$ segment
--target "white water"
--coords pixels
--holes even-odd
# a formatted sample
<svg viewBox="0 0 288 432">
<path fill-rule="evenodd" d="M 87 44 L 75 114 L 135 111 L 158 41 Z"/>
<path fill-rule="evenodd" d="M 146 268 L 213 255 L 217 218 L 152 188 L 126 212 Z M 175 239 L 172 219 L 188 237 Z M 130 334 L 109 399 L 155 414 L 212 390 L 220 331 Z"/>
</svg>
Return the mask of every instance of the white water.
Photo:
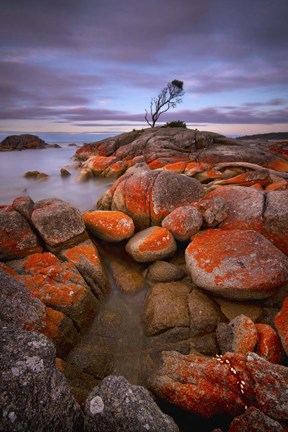
<svg viewBox="0 0 288 432">
<path fill-rule="evenodd" d="M 11 204 L 16 197 L 28 195 L 35 201 L 46 198 L 56 197 L 68 202 L 77 207 L 82 211 L 91 209 L 95 209 L 95 203 L 104 193 L 112 183 L 111 179 L 91 179 L 86 182 L 79 182 L 78 177 L 80 169 L 75 167 L 75 162 L 72 158 L 77 148 L 61 144 L 62 148 L 56 148 L 3 152 L 0 153 L 0 204 Z M 23 176 L 28 171 L 33 171 L 35 170 L 48 174 L 50 178 L 43 180 L 28 179 Z M 64 178 L 60 176 L 60 168 L 66 167 L 71 174 L 71 176 Z"/>
</svg>

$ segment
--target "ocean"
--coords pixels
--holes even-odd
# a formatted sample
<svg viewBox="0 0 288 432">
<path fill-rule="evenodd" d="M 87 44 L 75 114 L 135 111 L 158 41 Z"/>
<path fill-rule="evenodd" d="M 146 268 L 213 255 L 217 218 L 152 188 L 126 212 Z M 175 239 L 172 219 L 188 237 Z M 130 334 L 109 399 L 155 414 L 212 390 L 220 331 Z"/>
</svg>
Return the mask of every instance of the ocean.
<svg viewBox="0 0 288 432">
<path fill-rule="evenodd" d="M 56 197 L 70 203 L 83 211 L 94 209 L 97 201 L 105 192 L 114 181 L 110 179 L 100 178 L 90 179 L 84 182 L 78 180 L 80 169 L 76 167 L 76 162 L 72 159 L 77 147 L 69 147 L 68 144 L 59 143 L 62 148 L 54 148 L 31 150 L 4 152 L 0 152 L 0 204 L 11 204 L 16 197 L 23 196 L 29 196 L 35 201 L 46 198 Z M 36 170 L 50 175 L 47 179 L 40 180 L 24 178 L 24 174 L 28 171 L 33 171 Z M 66 168 L 72 174 L 68 177 L 61 177 L 60 172 L 60 168 Z"/>
</svg>

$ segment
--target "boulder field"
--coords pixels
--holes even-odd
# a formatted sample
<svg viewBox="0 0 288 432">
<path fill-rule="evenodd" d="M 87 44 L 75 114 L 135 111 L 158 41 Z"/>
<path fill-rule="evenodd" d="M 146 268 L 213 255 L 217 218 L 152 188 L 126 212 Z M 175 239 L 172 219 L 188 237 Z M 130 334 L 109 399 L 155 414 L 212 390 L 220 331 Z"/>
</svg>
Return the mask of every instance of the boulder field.
<svg viewBox="0 0 288 432">
<path fill-rule="evenodd" d="M 288 332 L 288 161 L 282 148 L 277 153 L 277 143 L 255 142 L 250 145 L 215 134 L 184 129 L 156 128 L 148 130 L 135 131 L 82 147 L 76 152 L 86 173 L 119 177 L 91 211 L 82 214 L 78 209 L 57 198 L 34 201 L 26 196 L 0 207 L 0 342 L 0 384 L 0 431 L 34 430 L 39 431 L 187 431 L 286 431 L 288 419 Z"/>
</svg>

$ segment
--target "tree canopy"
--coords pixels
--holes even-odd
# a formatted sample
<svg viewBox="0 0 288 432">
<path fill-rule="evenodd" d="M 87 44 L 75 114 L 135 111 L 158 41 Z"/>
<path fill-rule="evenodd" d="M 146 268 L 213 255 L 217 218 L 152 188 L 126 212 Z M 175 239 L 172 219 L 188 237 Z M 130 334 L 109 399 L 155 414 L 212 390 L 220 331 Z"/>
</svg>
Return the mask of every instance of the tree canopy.
<svg viewBox="0 0 288 432">
<path fill-rule="evenodd" d="M 154 127 L 160 116 L 162 114 L 166 112 L 171 108 L 175 108 L 177 104 L 182 102 L 182 96 L 184 95 L 183 82 L 175 79 L 167 84 L 161 91 L 157 97 L 152 98 L 150 105 L 150 113 L 145 109 L 146 113 L 145 118 L 146 122 L 152 127 Z"/>
</svg>

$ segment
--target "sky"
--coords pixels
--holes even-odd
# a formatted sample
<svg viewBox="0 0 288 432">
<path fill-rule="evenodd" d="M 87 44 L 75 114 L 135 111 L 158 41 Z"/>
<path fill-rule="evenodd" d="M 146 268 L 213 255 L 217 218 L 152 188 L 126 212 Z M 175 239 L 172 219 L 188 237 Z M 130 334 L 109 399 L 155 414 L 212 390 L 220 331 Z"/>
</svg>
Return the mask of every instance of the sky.
<svg viewBox="0 0 288 432">
<path fill-rule="evenodd" d="M 216 132 L 229 136 L 236 136 L 257 133 L 288 131 L 288 0 L 71 0 L 1 0 L 0 21 L 0 140 L 9 134 L 34 133 L 49 141 L 92 141 L 134 129 L 149 127 L 144 118 L 145 109 L 149 109 L 151 99 L 157 96 L 163 87 L 175 79 L 183 81 L 185 93 L 181 104 L 160 117 L 158 124 L 176 120 L 186 121 L 188 127 Z"/>
</svg>

